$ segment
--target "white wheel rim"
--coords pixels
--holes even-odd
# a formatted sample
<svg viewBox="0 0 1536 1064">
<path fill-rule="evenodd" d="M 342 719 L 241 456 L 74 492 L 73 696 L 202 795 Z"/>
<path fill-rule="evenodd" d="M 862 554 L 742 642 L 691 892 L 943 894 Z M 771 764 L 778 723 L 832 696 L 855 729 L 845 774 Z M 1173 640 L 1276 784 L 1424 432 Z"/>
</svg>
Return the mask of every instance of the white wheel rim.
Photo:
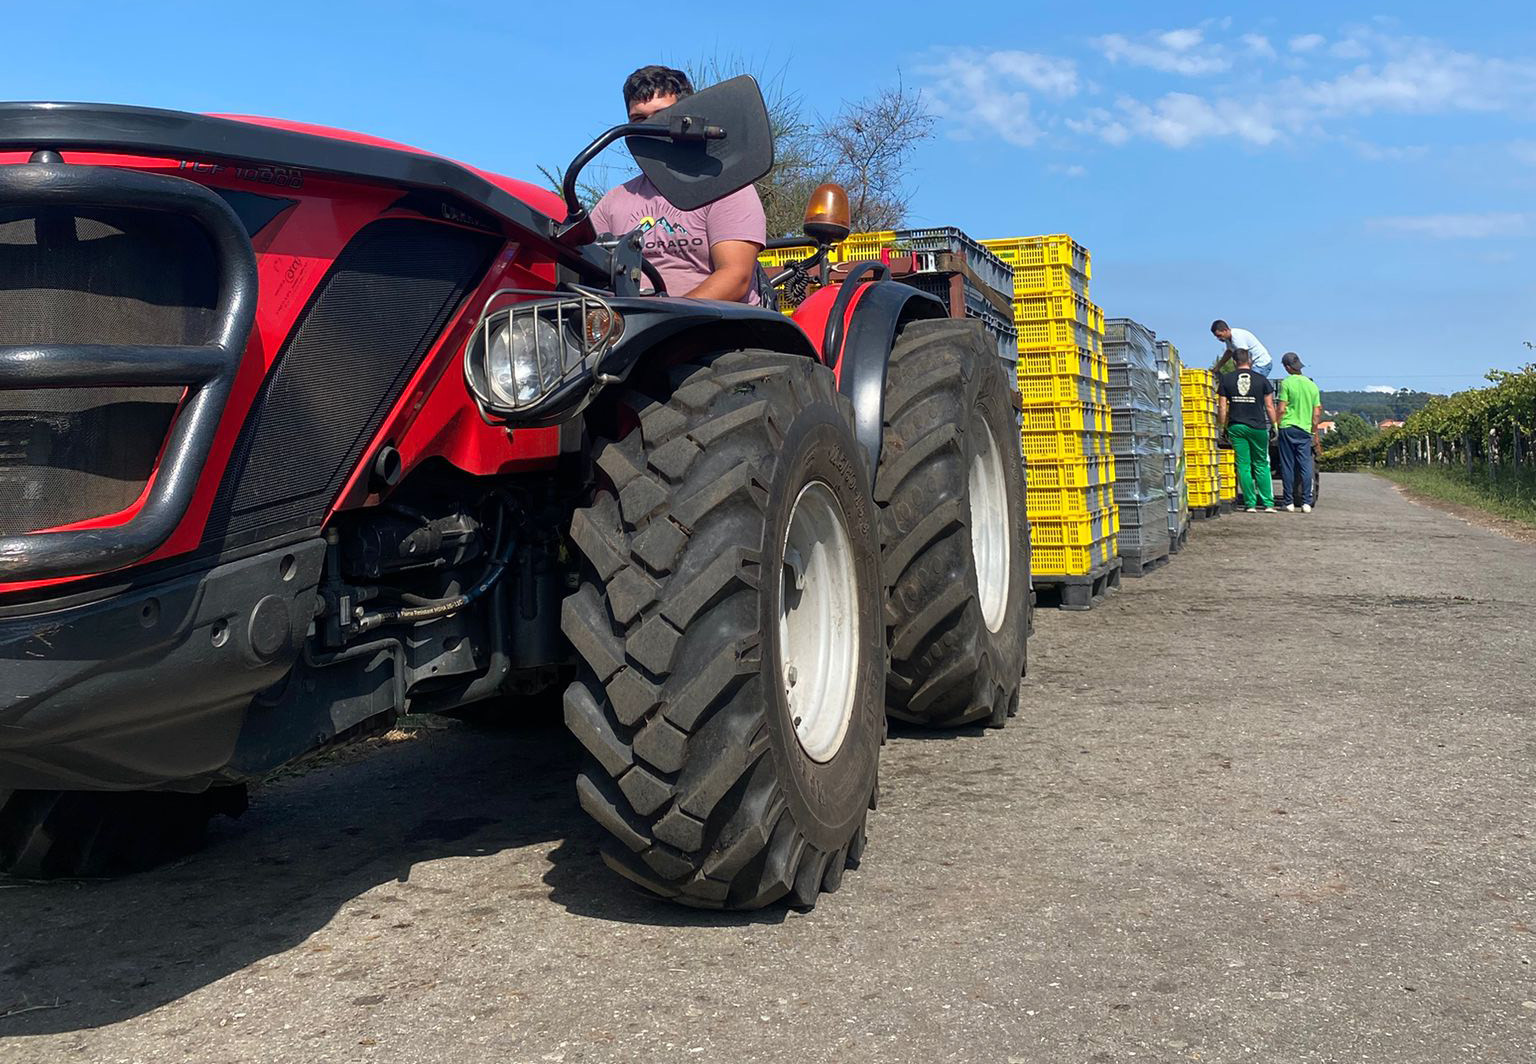
<svg viewBox="0 0 1536 1064">
<path fill-rule="evenodd" d="M 859 640 L 856 574 L 852 547 L 843 510 L 829 485 L 815 480 L 801 490 L 791 510 L 781 569 L 779 634 L 782 663 L 781 681 L 796 737 L 807 756 L 820 764 L 831 760 L 842 746 L 853 714 Z"/>
<path fill-rule="evenodd" d="M 990 632 L 998 632 L 1005 618 L 1011 574 L 1010 569 L 1011 537 L 1008 518 L 1007 489 L 1000 451 L 990 431 L 983 431 L 984 446 L 979 446 L 969 470 L 970 532 L 978 586 L 978 598 L 984 622 Z"/>
</svg>

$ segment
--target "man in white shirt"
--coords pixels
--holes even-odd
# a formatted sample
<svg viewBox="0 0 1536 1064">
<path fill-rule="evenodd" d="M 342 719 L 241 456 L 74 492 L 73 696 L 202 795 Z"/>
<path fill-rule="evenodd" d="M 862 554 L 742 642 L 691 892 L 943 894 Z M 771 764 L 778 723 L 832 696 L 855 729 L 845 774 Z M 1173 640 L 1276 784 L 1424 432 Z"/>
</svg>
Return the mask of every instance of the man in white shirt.
<svg viewBox="0 0 1536 1064">
<path fill-rule="evenodd" d="M 1219 340 L 1224 342 L 1227 352 L 1246 350 L 1251 354 L 1252 368 L 1267 378 L 1271 376 L 1273 363 L 1269 352 L 1253 333 L 1244 329 L 1231 327 L 1223 320 L 1218 319 L 1211 324 L 1211 332 Z"/>
</svg>

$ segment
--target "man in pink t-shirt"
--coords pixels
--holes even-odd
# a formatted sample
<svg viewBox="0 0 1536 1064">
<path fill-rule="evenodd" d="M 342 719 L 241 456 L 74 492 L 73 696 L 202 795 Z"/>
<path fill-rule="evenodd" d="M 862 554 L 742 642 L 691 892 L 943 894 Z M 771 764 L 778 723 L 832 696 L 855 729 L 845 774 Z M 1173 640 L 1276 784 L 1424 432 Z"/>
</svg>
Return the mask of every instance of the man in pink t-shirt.
<svg viewBox="0 0 1536 1064">
<path fill-rule="evenodd" d="M 662 275 L 669 295 L 762 304 L 754 283 L 758 254 L 766 244 L 766 216 L 755 188 L 751 185 L 696 210 L 681 211 L 672 206 L 643 174 L 608 192 L 590 212 L 596 233 L 622 236 L 639 228 L 643 233 L 643 255 Z M 694 92 L 684 72 L 661 66 L 646 66 L 634 72 L 624 83 L 624 96 L 630 122 L 640 122 Z"/>
</svg>

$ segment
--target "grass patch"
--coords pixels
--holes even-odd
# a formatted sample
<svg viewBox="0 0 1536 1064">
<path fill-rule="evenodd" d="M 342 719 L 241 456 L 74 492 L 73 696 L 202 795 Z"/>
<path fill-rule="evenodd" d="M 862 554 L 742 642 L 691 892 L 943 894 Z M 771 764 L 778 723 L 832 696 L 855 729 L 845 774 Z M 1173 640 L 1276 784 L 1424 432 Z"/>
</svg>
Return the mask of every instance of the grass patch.
<svg viewBox="0 0 1536 1064">
<path fill-rule="evenodd" d="M 1475 508 L 1536 528 L 1536 468 L 1513 470 L 1503 469 L 1490 476 L 1484 467 L 1478 467 L 1471 471 L 1461 466 L 1424 466 L 1414 465 L 1380 468 L 1373 471 L 1414 492 L 1447 502 Z"/>
</svg>

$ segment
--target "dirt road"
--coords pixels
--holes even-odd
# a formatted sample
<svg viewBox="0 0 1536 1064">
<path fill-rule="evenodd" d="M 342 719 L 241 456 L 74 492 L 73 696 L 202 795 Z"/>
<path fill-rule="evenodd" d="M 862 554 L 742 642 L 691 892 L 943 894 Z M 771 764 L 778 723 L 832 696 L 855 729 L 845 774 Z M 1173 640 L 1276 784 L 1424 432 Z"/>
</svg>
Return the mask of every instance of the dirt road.
<svg viewBox="0 0 1536 1064">
<path fill-rule="evenodd" d="M 456 728 L 268 787 L 243 821 L 223 827 L 208 852 L 153 874 L 117 882 L 0 886 L 0 1015 L 0 1061 L 455 1061 L 1160 1061 L 1519 1062 L 1536 1060 L 1536 647 L 1536 550 L 1404 499 L 1380 479 L 1331 474 L 1316 515 L 1232 515 L 1196 527 L 1189 550 L 1090 614 L 1040 614 L 1024 716 L 1002 733 L 892 736 L 866 863 L 810 913 L 723 916 L 685 912 L 636 895 L 603 868 L 570 788 L 576 750 L 558 729 Z"/>
</svg>

